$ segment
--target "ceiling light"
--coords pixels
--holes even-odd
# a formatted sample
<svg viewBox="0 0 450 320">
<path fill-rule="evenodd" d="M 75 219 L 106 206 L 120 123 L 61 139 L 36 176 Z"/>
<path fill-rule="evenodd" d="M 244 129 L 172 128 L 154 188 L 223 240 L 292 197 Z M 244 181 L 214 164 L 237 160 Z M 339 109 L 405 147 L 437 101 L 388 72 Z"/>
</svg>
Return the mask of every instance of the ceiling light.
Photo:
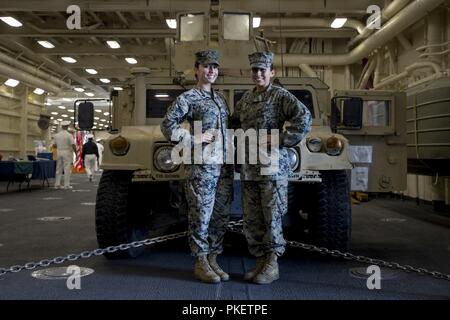
<svg viewBox="0 0 450 320">
<path fill-rule="evenodd" d="M 66 109 L 66 107 L 61 105 L 57 107 L 60 109 L 64 109 L 62 110 Z"/>
<path fill-rule="evenodd" d="M 101 118 L 98 117 L 94 117 L 94 120 L 99 120 Z"/>
<path fill-rule="evenodd" d="M 166 23 L 169 28 L 172 29 L 176 29 L 177 27 L 177 23 L 176 19 L 166 19 Z"/>
<path fill-rule="evenodd" d="M 113 87 L 113 90 L 121 91 L 124 89 L 121 87 Z"/>
<path fill-rule="evenodd" d="M 62 57 L 60 58 L 66 62 L 71 63 L 76 63 L 77 61 L 77 60 L 71 57 Z"/>
<path fill-rule="evenodd" d="M 109 115 L 109 112 L 105 112 L 104 115 L 107 116 Z"/>
<path fill-rule="evenodd" d="M 12 87 L 16 87 L 20 82 L 18 80 L 12 79 L 11 78 L 9 79 L 5 82 L 3 83 L 6 85 Z"/>
<path fill-rule="evenodd" d="M 90 74 L 97 74 L 98 73 L 95 69 L 91 69 L 89 68 L 84 70 L 86 71 L 86 72 Z"/>
<path fill-rule="evenodd" d="M 253 17 L 252 22 L 252 27 L 254 28 L 258 28 L 260 25 L 261 21 L 261 17 Z"/>
<path fill-rule="evenodd" d="M 68 112 L 74 112 L 74 109 L 68 109 Z"/>
<path fill-rule="evenodd" d="M 67 114 L 62 114 L 61 116 L 65 118 L 69 117 L 68 116 Z"/>
<path fill-rule="evenodd" d="M 13 27 L 21 27 L 22 25 L 22 23 L 16 19 L 12 17 L 8 16 L 6 17 L 0 17 L 1 20 L 7 24 Z"/>
<path fill-rule="evenodd" d="M 52 115 L 58 115 L 58 112 L 51 112 Z"/>
<path fill-rule="evenodd" d="M 84 92 L 85 90 L 83 88 L 77 87 L 73 89 L 76 91 L 79 92 Z"/>
<path fill-rule="evenodd" d="M 46 48 L 50 49 L 55 47 L 51 42 L 47 41 L 37 41 L 41 46 Z"/>
<path fill-rule="evenodd" d="M 45 102 L 44 105 L 49 106 L 53 105 L 49 102 Z"/>
<path fill-rule="evenodd" d="M 95 112 L 100 113 L 103 111 L 100 109 L 95 109 Z"/>
<path fill-rule="evenodd" d="M 73 100 L 70 98 L 63 98 L 62 100 L 67 102 L 71 102 Z"/>
<path fill-rule="evenodd" d="M 110 83 L 110 80 L 106 78 L 100 78 L 99 80 L 104 83 Z"/>
<path fill-rule="evenodd" d="M 346 23 L 347 19 L 348 18 L 335 18 L 331 24 L 331 28 L 336 28 L 334 29 L 340 28 Z"/>
<path fill-rule="evenodd" d="M 120 48 L 120 44 L 116 41 L 106 41 L 109 47 L 113 49 L 117 49 Z"/>
<path fill-rule="evenodd" d="M 93 97 L 94 95 L 94 93 L 89 92 L 85 92 L 85 96 L 86 95 L 90 97 Z"/>
<path fill-rule="evenodd" d="M 137 60 L 135 58 L 131 57 L 127 57 L 126 59 L 125 57 L 126 62 L 128 62 L 130 64 L 137 64 Z"/>
<path fill-rule="evenodd" d="M 154 97 L 159 98 L 168 98 L 169 96 L 168 94 L 162 93 L 158 93 L 160 94 L 155 94 Z"/>
<path fill-rule="evenodd" d="M 33 92 L 38 95 L 41 95 L 46 91 L 40 88 L 36 88 Z"/>
<path fill-rule="evenodd" d="M 56 120 L 60 122 L 64 120 L 60 118 Z"/>
</svg>

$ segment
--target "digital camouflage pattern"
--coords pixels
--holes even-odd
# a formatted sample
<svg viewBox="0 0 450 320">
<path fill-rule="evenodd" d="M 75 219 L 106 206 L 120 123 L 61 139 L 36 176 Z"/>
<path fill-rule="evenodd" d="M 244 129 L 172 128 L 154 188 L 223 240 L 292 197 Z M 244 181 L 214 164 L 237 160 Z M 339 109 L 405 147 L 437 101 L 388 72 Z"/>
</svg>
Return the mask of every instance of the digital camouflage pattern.
<svg viewBox="0 0 450 320">
<path fill-rule="evenodd" d="M 268 69 L 272 66 L 273 60 L 273 53 L 271 52 L 254 52 L 247 57 L 249 57 L 250 65 L 253 68 L 261 68 Z"/>
<path fill-rule="evenodd" d="M 161 130 L 165 137 L 170 141 L 179 142 L 186 139 L 191 142 L 191 165 L 185 165 L 187 179 L 197 177 L 204 174 L 214 176 L 220 175 L 220 171 L 222 160 L 226 152 L 226 142 L 229 111 L 225 98 L 217 91 L 208 92 L 197 88 L 194 88 L 179 95 L 169 108 L 161 125 Z M 195 162 L 194 152 L 196 147 L 201 149 L 197 156 L 203 152 L 209 146 L 206 144 L 201 145 L 195 143 L 194 134 L 194 123 L 201 124 L 201 132 L 204 133 L 208 130 L 215 130 L 222 134 L 215 136 L 223 141 L 216 141 L 212 144 L 221 148 L 215 154 L 216 158 L 209 159 L 211 164 L 206 164 L 202 162 Z M 181 129 L 181 123 L 186 120 L 190 125 L 190 137 L 186 136 Z M 179 137 L 179 133 L 184 134 Z"/>
<path fill-rule="evenodd" d="M 204 51 L 200 51 L 195 54 L 196 58 L 196 62 L 200 64 L 214 64 L 219 65 L 219 55 L 218 51 L 214 50 L 206 50 Z"/>
<path fill-rule="evenodd" d="M 282 217 L 287 211 L 288 200 L 287 197 L 287 190 L 288 180 L 272 180 L 270 181 L 242 181 L 242 199 L 244 218 L 244 233 L 247 240 L 249 252 L 254 256 L 259 257 L 271 252 L 273 252 L 280 256 L 284 253 L 286 242 L 284 239 L 282 229 Z"/>
<path fill-rule="evenodd" d="M 185 165 L 186 171 L 186 196 L 189 208 L 189 242 L 192 255 L 197 256 L 212 253 L 221 253 L 223 239 L 228 221 L 233 191 L 232 190 L 234 170 L 232 166 L 219 164 L 197 164 Z M 174 141 L 188 139 L 194 144 L 194 122 L 201 123 L 202 134 L 207 130 L 214 129 L 221 133 L 221 137 L 226 138 L 229 111 L 224 97 L 219 93 L 214 91 L 210 92 L 198 89 L 191 89 L 180 95 L 169 108 L 161 126 L 161 131 L 169 141 L 176 136 L 181 127 L 181 123 L 186 120 L 190 123 L 190 136 L 178 136 Z M 220 143 L 223 153 L 226 148 L 226 143 Z M 206 144 L 198 145 L 202 150 L 206 148 Z M 194 158 L 194 146 L 192 150 L 192 161 Z"/>
<path fill-rule="evenodd" d="M 286 147 L 291 147 L 297 145 L 310 130 L 312 119 L 311 114 L 307 107 L 288 91 L 282 88 L 270 84 L 266 91 L 259 92 L 255 89 L 246 92 L 237 104 L 230 120 L 231 125 L 234 129 L 241 128 L 245 131 L 249 129 L 253 129 L 257 130 L 263 129 L 267 130 L 278 129 L 280 138 L 279 144 L 280 148 L 279 153 L 279 171 L 272 175 L 261 175 L 261 168 L 268 165 L 263 165 L 259 161 L 255 164 L 248 164 L 248 156 L 246 156 L 246 161 L 241 167 L 241 180 L 270 180 L 283 179 L 287 178 L 291 170 Z M 282 130 L 286 121 L 289 121 L 291 125 Z"/>
<path fill-rule="evenodd" d="M 252 164 L 245 163 L 241 166 L 242 200 L 244 215 L 244 229 L 250 253 L 258 257 L 271 253 L 275 253 L 280 256 L 284 253 L 286 243 L 283 237 L 281 217 L 287 213 L 287 178 L 291 170 L 286 148 L 294 146 L 300 142 L 310 130 L 312 121 L 311 112 L 298 99 L 285 89 L 270 84 L 265 91 L 259 92 L 255 89 L 246 92 L 236 106 L 230 122 L 234 128 L 240 128 L 247 130 L 252 128 L 258 130 L 263 129 L 267 130 L 278 129 L 280 133 L 279 140 L 279 171 L 272 175 L 261 175 L 262 163 Z M 289 121 L 291 125 L 282 130 L 286 121 Z"/>
</svg>

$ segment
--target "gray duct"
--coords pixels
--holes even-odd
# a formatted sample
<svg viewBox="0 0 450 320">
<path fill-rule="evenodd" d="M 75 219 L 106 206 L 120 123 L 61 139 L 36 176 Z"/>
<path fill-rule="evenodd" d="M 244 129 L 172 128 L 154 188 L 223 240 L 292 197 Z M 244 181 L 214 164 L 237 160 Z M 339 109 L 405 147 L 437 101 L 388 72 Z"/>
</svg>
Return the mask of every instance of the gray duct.
<svg viewBox="0 0 450 320">
<path fill-rule="evenodd" d="M 358 62 L 364 57 L 377 48 L 393 38 L 407 28 L 425 16 L 443 2 L 443 0 L 416 0 L 406 7 L 400 12 L 386 23 L 382 28 L 352 50 L 348 53 L 344 54 L 308 55 L 302 54 L 283 54 L 283 67 L 296 67 L 301 64 L 318 65 L 346 65 Z M 274 64 L 281 67 L 281 55 L 275 56 Z"/>
</svg>

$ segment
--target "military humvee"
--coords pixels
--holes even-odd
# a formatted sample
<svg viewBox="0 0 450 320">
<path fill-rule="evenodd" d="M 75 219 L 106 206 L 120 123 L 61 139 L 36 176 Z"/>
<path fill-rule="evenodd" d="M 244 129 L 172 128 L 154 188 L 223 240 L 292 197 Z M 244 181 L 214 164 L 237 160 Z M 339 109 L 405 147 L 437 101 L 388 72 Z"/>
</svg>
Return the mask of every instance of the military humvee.
<svg viewBox="0 0 450 320">
<path fill-rule="evenodd" d="M 137 93 L 133 87 L 111 92 L 112 112 L 111 137 L 105 144 L 102 167 L 103 173 L 99 183 L 96 204 L 96 229 L 99 246 L 104 247 L 140 240 L 181 228 L 187 228 L 187 206 L 184 194 L 184 166 L 174 164 L 171 159 L 171 151 L 174 145 L 165 139 L 160 130 L 159 125 L 170 103 L 193 84 L 179 79 L 150 77 L 146 80 L 145 91 L 146 119 L 144 125 L 133 125 L 133 114 L 136 110 L 135 97 Z M 387 133 L 380 129 L 371 133 L 365 122 L 367 101 L 379 100 L 389 106 L 386 112 L 392 123 L 394 105 L 401 103 L 402 95 L 390 92 L 363 91 L 340 92 L 331 100 L 328 86 L 317 78 L 278 78 L 275 82 L 287 89 L 308 107 L 313 116 L 312 131 L 296 146 L 289 149 L 292 173 L 289 179 L 289 195 L 288 214 L 284 219 L 284 226 L 289 237 L 304 236 L 312 243 L 334 249 L 348 249 L 351 236 L 350 170 L 354 167 L 350 160 L 350 141 L 339 132 L 344 130 L 357 139 L 367 140 L 367 132 L 376 137 L 377 131 L 383 141 L 389 133 L 397 143 L 390 143 L 394 148 L 402 145 L 397 131 Z M 225 95 L 231 110 L 245 91 L 253 87 L 251 81 L 244 78 L 220 77 L 214 87 Z M 239 176 L 236 172 L 232 218 L 241 215 Z M 125 257 L 135 257 L 143 251 L 143 246 L 116 253 L 108 254 L 108 258 Z M 404 182 L 393 179 L 390 183 L 389 190 Z M 395 172 L 399 168 L 388 168 L 382 173 Z M 376 191 L 369 182 L 367 191 Z M 369 142 L 357 141 L 365 146 Z"/>
</svg>

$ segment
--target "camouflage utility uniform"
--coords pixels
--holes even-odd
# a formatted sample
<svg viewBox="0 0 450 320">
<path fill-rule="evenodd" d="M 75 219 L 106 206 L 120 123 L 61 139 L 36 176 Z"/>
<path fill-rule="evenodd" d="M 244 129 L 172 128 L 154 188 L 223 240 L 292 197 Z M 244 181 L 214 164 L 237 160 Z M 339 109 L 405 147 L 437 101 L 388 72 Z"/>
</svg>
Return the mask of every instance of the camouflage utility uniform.
<svg viewBox="0 0 450 320">
<path fill-rule="evenodd" d="M 218 254 L 222 252 L 222 244 L 228 221 L 232 195 L 233 167 L 222 165 L 220 159 L 215 163 L 213 158 L 210 164 L 195 164 L 194 159 L 194 148 L 199 147 L 203 151 L 208 145 L 195 146 L 194 137 L 194 121 L 201 121 L 202 133 L 209 129 L 213 129 L 222 134 L 215 136 L 225 140 L 229 111 L 226 101 L 221 94 L 213 90 L 209 92 L 195 88 L 181 94 L 170 107 L 161 125 L 161 129 L 165 137 L 170 141 L 175 132 L 180 129 L 180 124 L 186 120 L 190 123 L 190 137 L 182 136 L 181 140 L 187 139 L 191 141 L 192 149 L 192 160 L 193 164 L 185 166 L 187 175 L 186 186 L 186 194 L 189 207 L 189 242 L 192 255 L 197 256 L 208 254 Z M 212 142 L 219 146 L 220 151 L 225 152 L 226 144 L 224 140 Z"/>
<path fill-rule="evenodd" d="M 255 89 L 246 92 L 237 104 L 231 118 L 232 128 L 241 128 L 245 131 L 249 129 L 265 129 L 269 131 L 273 129 L 278 129 L 280 138 L 279 161 L 279 169 L 271 175 L 261 175 L 261 169 L 265 166 L 258 161 L 257 164 L 248 164 L 248 158 L 241 168 L 242 199 L 244 218 L 244 230 L 247 240 L 250 253 L 258 258 L 273 252 L 280 257 L 284 252 L 286 243 L 283 236 L 281 217 L 287 212 L 287 179 L 291 169 L 286 148 L 294 146 L 309 132 L 311 124 L 311 114 L 307 107 L 288 91 L 282 88 L 270 84 L 265 91 L 259 92 Z M 283 126 L 287 120 L 291 124 L 283 133 Z"/>
</svg>

